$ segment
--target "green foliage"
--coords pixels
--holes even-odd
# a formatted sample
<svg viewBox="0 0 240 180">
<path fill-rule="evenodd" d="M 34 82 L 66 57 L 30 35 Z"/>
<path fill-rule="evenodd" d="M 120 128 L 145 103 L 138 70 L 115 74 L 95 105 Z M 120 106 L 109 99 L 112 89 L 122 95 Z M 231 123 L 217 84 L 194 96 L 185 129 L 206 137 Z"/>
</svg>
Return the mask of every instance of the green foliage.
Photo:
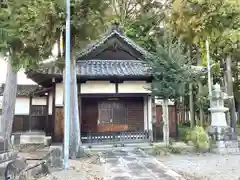
<svg viewBox="0 0 240 180">
<path fill-rule="evenodd" d="M 188 53 L 186 53 L 184 47 L 180 42 L 175 40 L 172 36 L 167 36 L 166 40 L 164 45 L 158 45 L 157 52 L 151 55 L 147 58 L 147 62 L 150 65 L 152 74 L 154 79 L 152 83 L 152 92 L 154 96 L 165 99 L 173 99 L 178 97 L 184 94 L 184 88 L 185 84 L 193 79 L 193 74 L 188 65 L 189 58 Z"/>
<path fill-rule="evenodd" d="M 209 149 L 210 143 L 209 145 L 210 141 L 209 143 L 209 137 L 207 133 L 206 132 L 203 127 L 197 126 L 195 128 L 188 133 L 187 138 L 188 140 L 192 142 L 197 150 L 205 149 Z"/>
<path fill-rule="evenodd" d="M 35 66 L 37 61 L 40 60 L 40 52 L 38 46 L 35 44 L 26 44 L 24 40 L 28 37 L 23 33 L 22 32 L 24 28 L 28 22 L 22 21 L 21 17 L 26 16 L 27 16 L 25 12 L 27 9 L 22 7 L 22 1 L 17 1 L 9 0 L 4 8 L 0 8 L 0 51 L 6 53 L 6 52 L 10 52 L 11 58 L 11 62 L 14 69 L 17 70 L 21 67 L 24 66 L 24 67 L 29 66 Z M 31 25 L 31 20 L 29 23 L 30 27 Z"/>
<path fill-rule="evenodd" d="M 188 142 L 188 135 L 191 130 L 190 126 L 186 126 L 180 125 L 178 127 L 179 133 L 180 141 L 182 141 L 186 143 Z"/>
<path fill-rule="evenodd" d="M 0 15 L 0 44 L 1 50 L 4 49 L 8 50 L 10 48 L 14 54 L 13 59 L 13 64 L 24 66 L 37 65 L 41 60 L 49 57 L 53 46 L 60 38 L 60 34 L 65 32 L 65 17 L 66 17 L 64 1 L 54 0 L 8 0 L 8 4 L 7 8 L 1 8 Z M 86 0 L 79 1 L 71 0 L 71 37 L 72 49 L 80 48 L 92 39 L 94 39 L 103 30 L 104 26 L 105 11 L 109 8 L 109 1 L 99 0 L 100 1 Z"/>
<path fill-rule="evenodd" d="M 156 156 L 163 155 L 174 154 L 178 154 L 182 153 L 183 149 L 178 147 L 174 147 L 173 145 L 167 146 L 169 147 L 164 147 L 157 145 L 155 145 L 152 149 L 152 154 Z"/>
<path fill-rule="evenodd" d="M 164 4 L 160 2 L 156 1 L 142 0 L 113 0 L 111 16 L 109 18 L 110 20 L 114 19 L 120 22 L 126 33 L 126 35 L 132 39 L 147 50 L 151 52 L 156 52 L 157 42 L 161 39 L 162 33 L 161 29 L 159 27 L 165 20 L 168 8 L 168 4 Z M 139 8 L 133 8 L 137 6 Z"/>
<path fill-rule="evenodd" d="M 173 6 L 170 21 L 176 29 L 176 33 L 184 38 L 191 39 L 198 44 L 201 42 L 203 42 L 209 37 L 213 42 L 220 36 L 225 34 L 225 33 L 229 35 L 232 34 L 232 36 L 227 38 L 232 39 L 232 40 L 236 38 L 235 29 L 239 28 L 239 24 L 240 2 L 237 0 L 230 1 L 226 0 L 213 1 L 211 0 L 173 0 Z"/>
</svg>

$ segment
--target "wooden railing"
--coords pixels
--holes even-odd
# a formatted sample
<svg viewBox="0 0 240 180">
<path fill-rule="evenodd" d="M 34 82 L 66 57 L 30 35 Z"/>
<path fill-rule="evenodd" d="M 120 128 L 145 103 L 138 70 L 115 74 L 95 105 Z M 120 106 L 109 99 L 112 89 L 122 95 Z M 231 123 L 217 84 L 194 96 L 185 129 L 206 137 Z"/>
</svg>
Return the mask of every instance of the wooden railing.
<svg viewBox="0 0 240 180">
<path fill-rule="evenodd" d="M 145 142 L 149 141 L 149 133 L 146 131 L 140 131 L 132 132 L 128 131 L 124 131 L 122 132 L 101 132 L 95 133 L 89 132 L 85 134 L 82 134 L 82 141 L 83 143 L 94 144 L 116 144 L 120 143 L 121 144 L 130 143 L 141 142 Z"/>
</svg>

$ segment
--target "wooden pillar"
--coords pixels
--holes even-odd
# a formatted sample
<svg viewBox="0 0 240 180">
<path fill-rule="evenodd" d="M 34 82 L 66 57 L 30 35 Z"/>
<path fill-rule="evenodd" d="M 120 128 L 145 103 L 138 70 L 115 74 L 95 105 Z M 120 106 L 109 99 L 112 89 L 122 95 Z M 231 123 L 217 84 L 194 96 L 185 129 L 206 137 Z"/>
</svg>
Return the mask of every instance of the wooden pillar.
<svg viewBox="0 0 240 180">
<path fill-rule="evenodd" d="M 53 142 L 55 138 L 54 136 L 55 124 L 55 109 L 56 111 L 55 105 L 56 91 L 56 87 L 55 78 L 53 78 L 52 81 L 53 85 L 52 100 L 52 133 L 51 131 Z"/>
<path fill-rule="evenodd" d="M 147 96 L 145 96 L 143 97 L 144 101 L 144 130 L 147 131 L 148 129 L 148 101 Z"/>
<path fill-rule="evenodd" d="M 46 113 L 45 111 L 46 115 L 45 113 L 46 118 L 45 125 L 45 132 L 48 136 L 49 130 L 48 126 L 49 122 L 48 124 L 49 118 L 48 120 L 49 114 L 49 92 L 47 92 L 46 103 Z"/>
<path fill-rule="evenodd" d="M 80 141 L 81 139 L 81 134 L 82 120 L 82 104 L 81 89 L 81 83 L 79 83 L 78 86 L 78 104 L 79 108 L 78 106 L 79 110 L 79 122 L 80 128 L 79 126 L 80 132 Z"/>
<path fill-rule="evenodd" d="M 147 109 L 148 107 L 148 128 L 150 135 L 149 133 L 150 141 L 153 141 L 153 131 L 152 116 L 152 97 L 150 96 L 148 96 L 148 102 L 147 100 L 148 105 Z"/>
<path fill-rule="evenodd" d="M 174 103 L 175 117 L 174 115 L 175 119 L 175 126 L 176 130 L 175 128 L 176 134 L 175 133 L 176 136 L 175 137 L 177 142 L 179 139 L 179 132 L 178 123 L 179 125 L 178 116 L 178 104 L 177 106 L 178 103 L 176 98 Z"/>
<path fill-rule="evenodd" d="M 194 109 L 193 94 L 193 84 L 191 83 L 189 83 L 189 103 L 190 117 L 190 122 L 191 128 L 193 128 L 195 123 L 195 118 Z"/>
<path fill-rule="evenodd" d="M 31 130 L 31 126 L 32 122 L 31 124 L 32 114 L 32 95 L 30 95 L 29 106 L 29 124 L 28 122 L 29 126 L 28 130 L 29 129 L 30 132 Z"/>
</svg>

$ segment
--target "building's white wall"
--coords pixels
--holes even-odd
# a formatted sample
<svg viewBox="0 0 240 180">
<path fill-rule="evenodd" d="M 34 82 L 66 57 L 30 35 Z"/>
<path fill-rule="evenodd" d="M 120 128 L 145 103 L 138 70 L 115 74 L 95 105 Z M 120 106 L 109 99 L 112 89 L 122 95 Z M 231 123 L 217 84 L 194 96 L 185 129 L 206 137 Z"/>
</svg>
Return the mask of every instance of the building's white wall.
<svg viewBox="0 0 240 180">
<path fill-rule="evenodd" d="M 89 94 L 93 93 L 91 94 L 104 93 L 116 93 L 115 84 L 113 83 L 108 82 L 110 81 L 87 81 L 86 83 L 82 84 L 81 85 L 81 93 L 84 94 Z"/>
<path fill-rule="evenodd" d="M 119 84 L 118 88 L 118 92 L 121 93 L 148 93 L 152 92 L 150 90 L 151 84 L 144 81 L 124 81 L 124 82 Z"/>
<path fill-rule="evenodd" d="M 46 102 L 47 98 L 45 97 L 39 97 L 37 98 L 33 98 L 32 101 L 32 105 L 47 105 L 47 100 Z"/>
<path fill-rule="evenodd" d="M 30 99 L 27 97 L 17 97 L 16 100 L 15 111 L 15 115 L 29 115 L 29 107 Z"/>
<path fill-rule="evenodd" d="M 63 101 L 64 103 L 63 99 L 64 95 L 63 97 L 64 93 L 64 88 L 63 83 L 57 83 L 56 86 L 56 90 L 55 105 L 58 106 L 63 106 Z"/>
<path fill-rule="evenodd" d="M 15 115 L 29 115 L 29 111 L 30 99 L 29 97 L 18 97 L 16 98 L 15 111 Z M 36 98 L 33 98 L 32 101 L 32 105 L 47 105 L 46 97 L 40 97 Z M 52 113 L 52 97 L 50 97 L 49 100 L 49 115 L 53 114 Z M 2 96 L 0 96 L 0 110 L 2 107 L 2 102 L 1 104 Z"/>
</svg>

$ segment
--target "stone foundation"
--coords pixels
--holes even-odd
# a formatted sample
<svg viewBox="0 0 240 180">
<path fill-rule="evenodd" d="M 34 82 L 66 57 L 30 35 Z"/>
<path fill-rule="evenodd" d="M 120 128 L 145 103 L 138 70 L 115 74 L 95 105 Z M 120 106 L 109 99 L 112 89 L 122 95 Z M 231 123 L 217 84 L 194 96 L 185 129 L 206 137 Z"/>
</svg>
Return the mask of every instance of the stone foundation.
<svg viewBox="0 0 240 180">
<path fill-rule="evenodd" d="M 50 136 L 46 136 L 44 132 L 27 132 L 20 135 L 20 145 L 35 145 L 33 144 L 38 145 L 49 146 L 51 142 L 51 138 Z"/>
<path fill-rule="evenodd" d="M 208 129 L 208 133 L 211 138 L 216 141 L 222 141 L 237 140 L 237 136 L 235 132 L 234 133 L 233 128 L 226 126 L 228 127 L 214 126 L 209 126 Z"/>
<path fill-rule="evenodd" d="M 216 153 L 225 154 L 236 154 L 240 153 L 240 142 L 238 141 L 236 133 L 235 133 L 231 127 L 220 127 L 210 126 L 208 129 L 209 136 L 210 136 L 212 140 L 216 142 L 216 144 L 213 148 L 212 151 Z"/>
</svg>

